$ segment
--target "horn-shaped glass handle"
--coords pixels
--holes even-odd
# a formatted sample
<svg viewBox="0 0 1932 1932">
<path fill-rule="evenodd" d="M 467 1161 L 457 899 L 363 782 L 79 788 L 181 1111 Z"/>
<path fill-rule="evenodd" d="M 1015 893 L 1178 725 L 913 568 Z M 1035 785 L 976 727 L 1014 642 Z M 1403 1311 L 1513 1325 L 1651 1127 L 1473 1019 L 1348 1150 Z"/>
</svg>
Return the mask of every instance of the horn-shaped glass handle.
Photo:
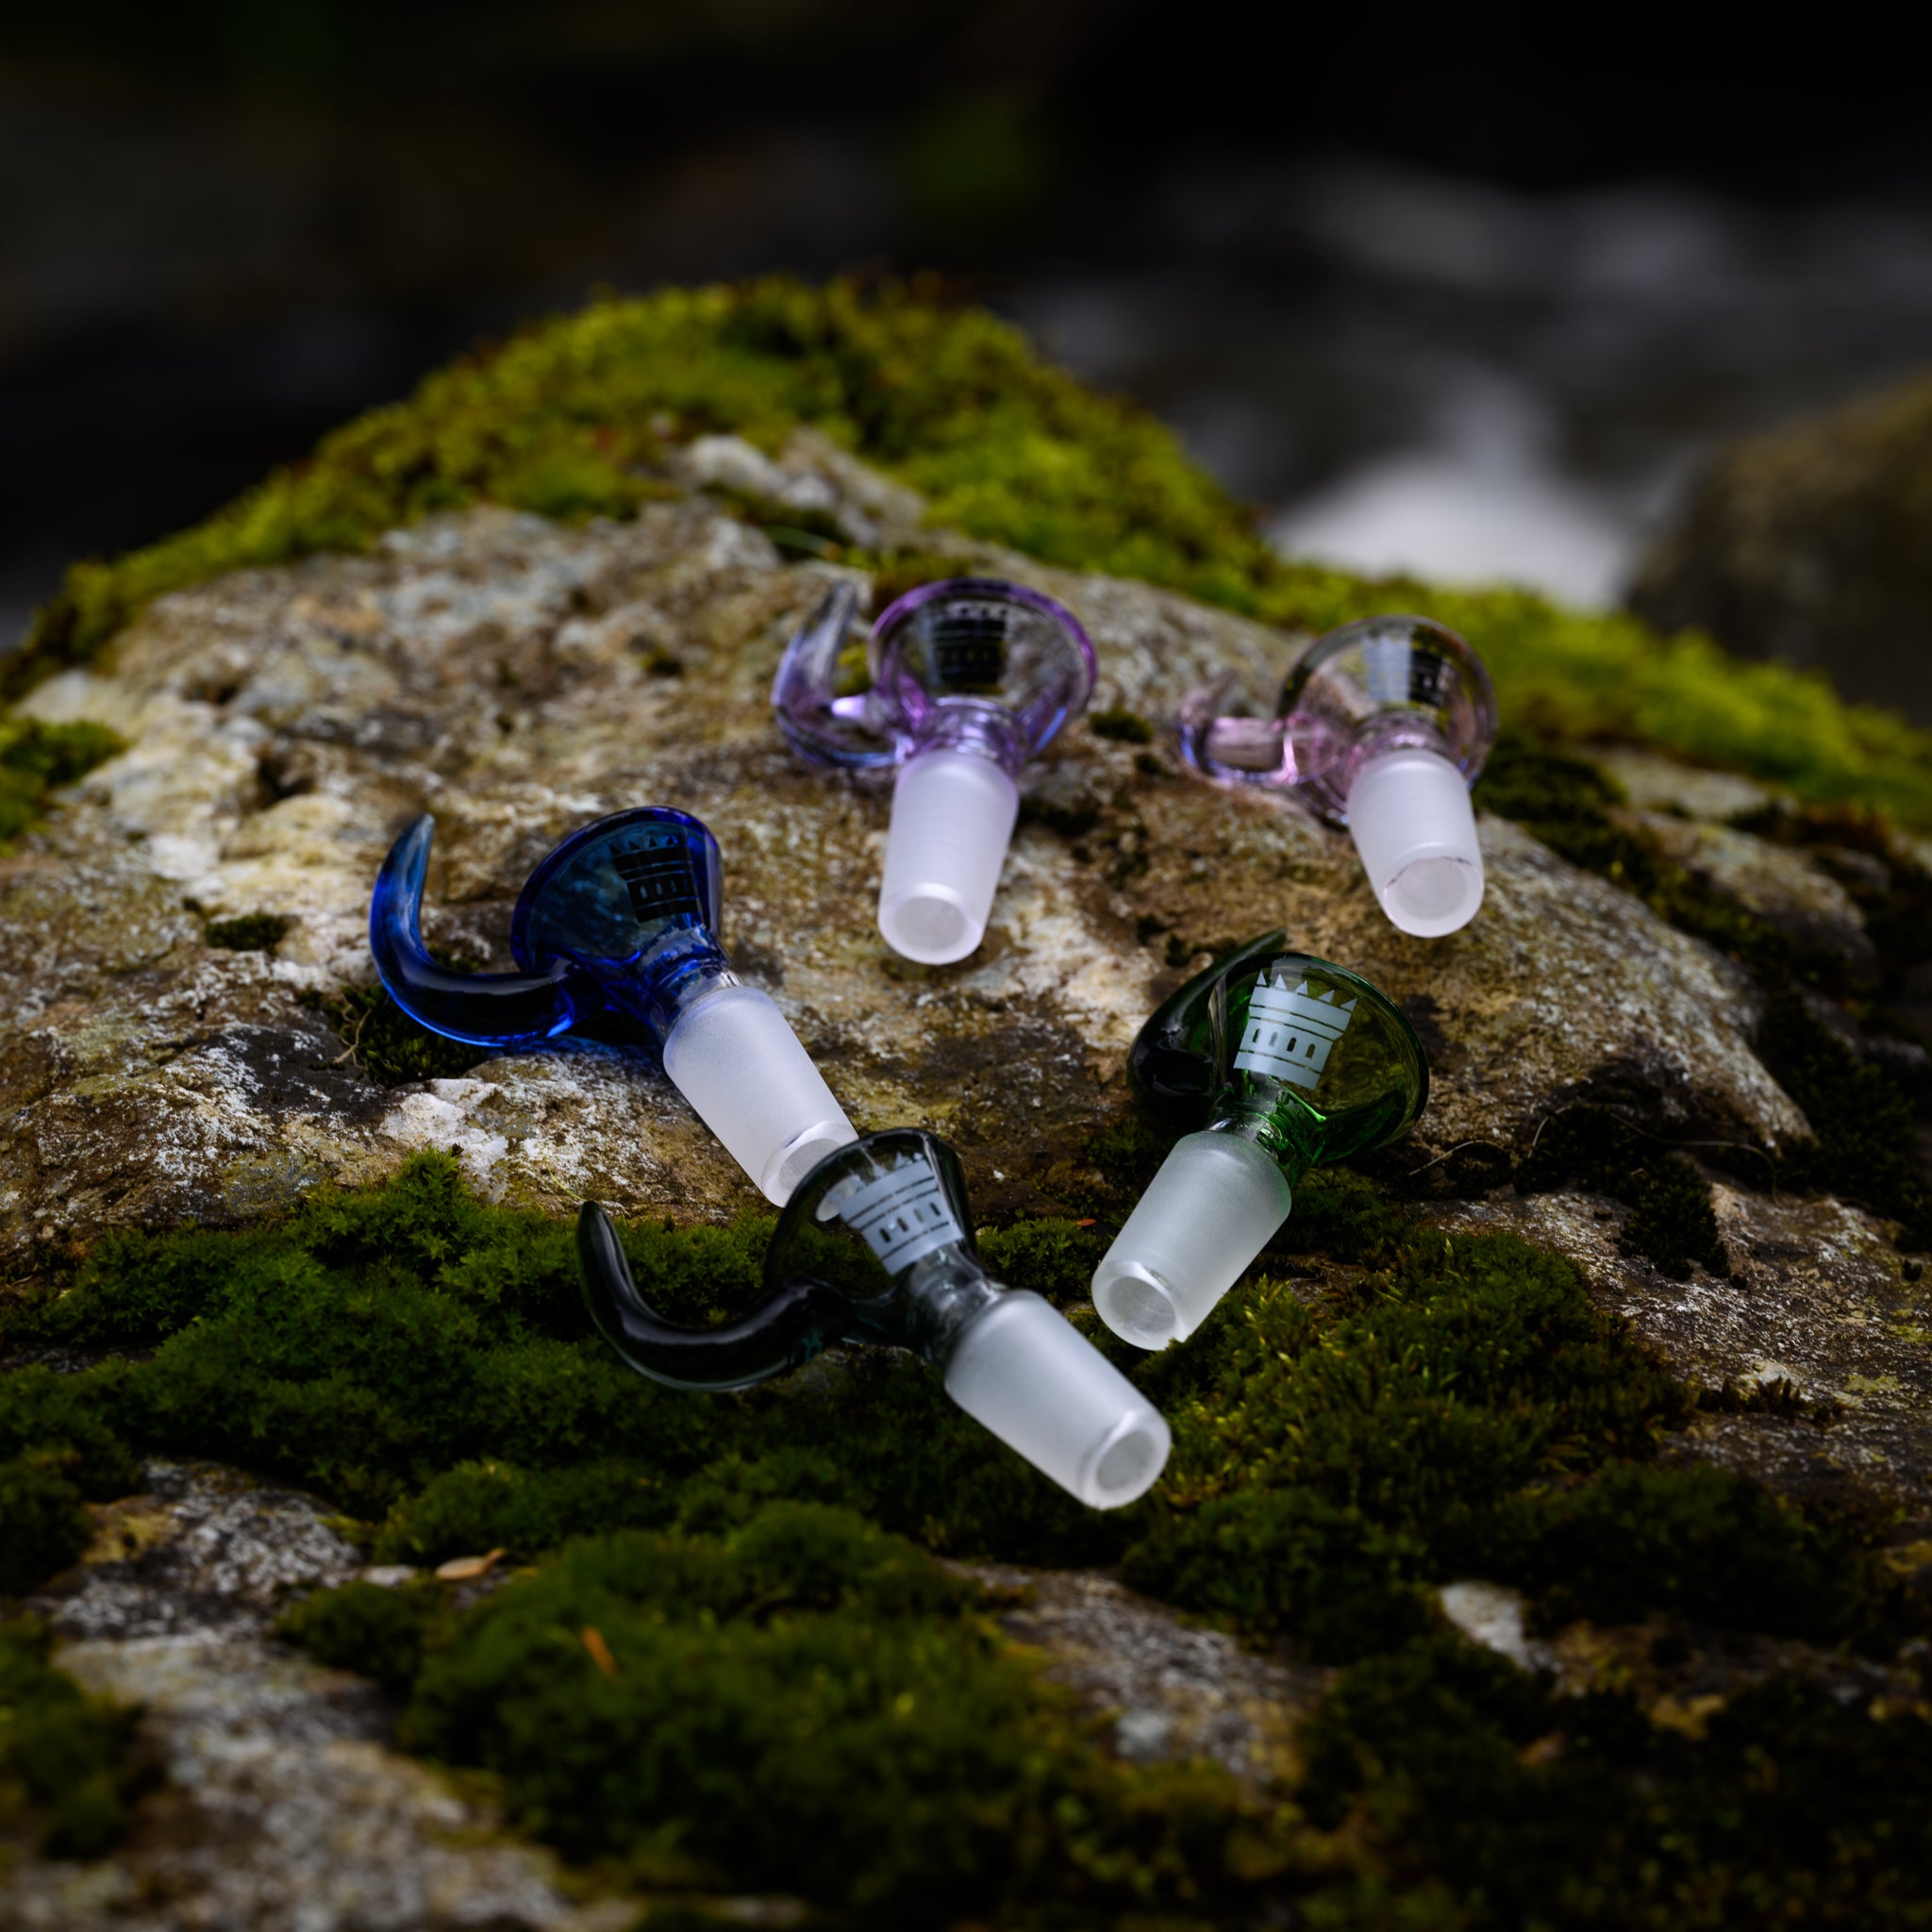
<svg viewBox="0 0 1932 1932">
<path fill-rule="evenodd" d="M 716 938 L 723 872 L 716 841 L 702 822 L 671 808 L 642 807 L 599 820 L 566 838 L 533 870 L 512 914 L 510 939 L 521 974 L 463 974 L 436 966 L 420 941 L 419 911 L 433 824 L 425 815 L 399 839 L 386 861 L 372 902 L 371 943 L 383 980 L 403 1008 L 433 1030 L 475 1043 L 508 1048 L 534 1046 L 582 1021 L 612 1013 L 639 1024 L 658 1047 L 668 1077 L 769 1198 L 781 1206 L 796 1182 L 829 1148 L 851 1141 L 855 1131 L 779 1008 L 767 993 L 738 981 Z"/>
<path fill-rule="evenodd" d="M 860 650 L 847 645 L 858 613 L 859 592 L 853 583 L 846 579 L 831 587 L 790 641 L 774 678 L 772 701 L 781 733 L 792 749 L 814 762 L 861 770 L 889 769 L 900 756 L 879 693 L 872 688 Z"/>
<path fill-rule="evenodd" d="M 725 1391 L 751 1386 L 801 1367 L 843 1334 L 852 1310 L 848 1299 L 825 1284 L 809 1280 L 785 1283 L 755 1312 L 736 1322 L 705 1330 L 684 1328 L 658 1315 L 641 1295 L 613 1225 L 599 1205 L 588 1201 L 581 1208 L 577 1227 L 577 1246 L 586 1304 L 595 1326 L 632 1368 L 648 1378 L 673 1387 L 696 1391 Z"/>
<path fill-rule="evenodd" d="M 378 876 L 370 908 L 370 944 L 379 975 L 399 1008 L 430 1030 L 468 1042 L 509 1050 L 536 1045 L 569 1029 L 575 1016 L 569 962 L 559 959 L 539 972 L 492 974 L 462 973 L 440 966 L 427 953 L 420 930 L 420 912 L 435 821 L 425 812 L 392 845 Z"/>
</svg>

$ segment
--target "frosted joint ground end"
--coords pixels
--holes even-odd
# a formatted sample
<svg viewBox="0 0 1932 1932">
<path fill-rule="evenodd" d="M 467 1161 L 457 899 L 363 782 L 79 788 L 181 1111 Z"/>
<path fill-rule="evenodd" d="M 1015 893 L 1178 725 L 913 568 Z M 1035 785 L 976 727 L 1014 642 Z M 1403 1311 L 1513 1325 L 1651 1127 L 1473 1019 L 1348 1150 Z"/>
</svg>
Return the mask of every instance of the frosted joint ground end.
<svg viewBox="0 0 1932 1932">
<path fill-rule="evenodd" d="M 918 755 L 901 769 L 895 786 L 878 910 L 879 930 L 895 952 L 923 964 L 946 964 L 966 957 L 981 942 L 1018 813 L 1018 790 L 1012 777 L 995 761 L 975 753 L 939 748 Z"/>
<path fill-rule="evenodd" d="M 1348 826 L 1371 885 L 1392 924 L 1412 937 L 1436 938 L 1457 930 L 1474 917 L 1484 895 L 1483 864 L 1467 782 L 1455 762 L 1436 751 L 1411 748 L 1368 761 L 1354 779 L 1347 798 Z"/>
<path fill-rule="evenodd" d="M 755 988 L 734 984 L 708 994 L 681 1014 L 663 1041 L 664 1071 L 691 1106 L 771 1201 L 781 1207 L 806 1174 L 829 1152 L 858 1138 L 829 1089 L 770 995 Z"/>
<path fill-rule="evenodd" d="M 1277 1165 L 1261 1148 L 1235 1134 L 1203 1131 L 1178 1141 L 1124 1226 L 1093 1276 L 1092 1294 L 1097 1312 L 1113 1331 L 1137 1346 L 1153 1350 L 1189 1338 L 1259 1253 L 1291 1208 L 1291 1190 Z"/>
<path fill-rule="evenodd" d="M 945 1367 L 946 1391 L 962 1408 L 1078 1500 L 1097 1509 L 1122 1507 L 1144 1493 L 1160 1474 L 1172 1444 L 1168 1424 L 1147 1399 L 1047 1302 L 1027 1291 L 1004 1291 L 963 1328 Z"/>
</svg>

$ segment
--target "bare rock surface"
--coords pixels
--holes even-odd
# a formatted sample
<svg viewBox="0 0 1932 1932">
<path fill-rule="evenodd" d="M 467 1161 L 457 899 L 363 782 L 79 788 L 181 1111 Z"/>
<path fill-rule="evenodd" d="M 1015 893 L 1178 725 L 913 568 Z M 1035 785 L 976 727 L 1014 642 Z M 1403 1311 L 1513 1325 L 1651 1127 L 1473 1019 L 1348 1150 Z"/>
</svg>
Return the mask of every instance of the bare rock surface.
<svg viewBox="0 0 1932 1932">
<path fill-rule="evenodd" d="M 1825 1418 L 1821 1422 L 1772 1412 L 1711 1416 L 1685 1440 L 1690 1451 L 1748 1472 L 1789 1492 L 1876 1491 L 1920 1512 L 1932 1503 L 1932 1298 L 1925 1280 L 1907 1280 L 1901 1258 L 1876 1217 L 1828 1197 L 1800 1201 L 1716 1182 L 1711 1191 L 1721 1236 L 1734 1267 L 1728 1278 L 1697 1268 L 1687 1281 L 1674 1281 L 1617 1246 L 1624 1208 L 1589 1194 L 1506 1195 L 1447 1210 L 1441 1224 L 1474 1233 L 1510 1229 L 1568 1257 L 1581 1268 L 1599 1304 L 1625 1317 L 1680 1377 L 1712 1387 L 1730 1382 L 1747 1396 L 1783 1385 Z"/>
<path fill-rule="evenodd" d="M 211 1465 L 152 1463 L 147 1492 L 98 1510 L 99 1533 L 84 1562 L 32 1605 L 59 1634 L 58 1662 L 91 1690 L 142 1708 L 140 1738 L 166 1776 L 138 1806 L 132 1831 L 108 1860 L 84 1863 L 27 1858 L 0 1874 L 0 1924 L 25 1932 L 143 1932 L 287 1926 L 305 1932 L 437 1932 L 465 1926 L 502 1932 L 618 1932 L 636 1909 L 618 1898 L 581 1907 L 563 1890 L 549 1855 L 503 1838 L 492 1812 L 391 1747 L 391 1716 L 367 1683 L 293 1655 L 268 1634 L 275 1612 L 297 1596 L 356 1576 L 363 1561 L 313 1500 Z"/>
<path fill-rule="evenodd" d="M 1137 1594 L 1102 1572 L 1034 1572 L 1013 1566 L 981 1566 L 968 1573 L 996 1590 L 1020 1591 L 1024 1601 L 1001 1618 L 1006 1630 L 1042 1657 L 1045 1676 L 1074 1690 L 1089 1707 L 1112 1719 L 1114 1750 L 1136 1762 L 1196 1757 L 1211 1759 L 1253 1787 L 1283 1782 L 1296 1763 L 1292 1737 L 1334 1675 L 1332 1671 L 1257 1655 L 1224 1634 L 1193 1626 L 1167 1607 Z"/>
</svg>

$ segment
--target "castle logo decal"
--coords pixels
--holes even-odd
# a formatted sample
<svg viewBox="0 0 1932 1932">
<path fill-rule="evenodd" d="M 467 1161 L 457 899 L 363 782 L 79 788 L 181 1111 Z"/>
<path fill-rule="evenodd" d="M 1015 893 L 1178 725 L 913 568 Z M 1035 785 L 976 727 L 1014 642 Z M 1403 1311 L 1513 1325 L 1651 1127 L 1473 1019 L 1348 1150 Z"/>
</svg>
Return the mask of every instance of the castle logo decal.
<svg viewBox="0 0 1932 1932">
<path fill-rule="evenodd" d="M 1356 1011 L 1356 998 L 1341 1003 L 1334 988 L 1315 995 L 1305 977 L 1292 989 L 1264 979 L 1256 986 L 1248 1008 L 1246 1024 L 1234 1065 L 1240 1069 L 1313 1090 L 1319 1083 L 1333 1047 L 1346 1030 Z"/>
</svg>

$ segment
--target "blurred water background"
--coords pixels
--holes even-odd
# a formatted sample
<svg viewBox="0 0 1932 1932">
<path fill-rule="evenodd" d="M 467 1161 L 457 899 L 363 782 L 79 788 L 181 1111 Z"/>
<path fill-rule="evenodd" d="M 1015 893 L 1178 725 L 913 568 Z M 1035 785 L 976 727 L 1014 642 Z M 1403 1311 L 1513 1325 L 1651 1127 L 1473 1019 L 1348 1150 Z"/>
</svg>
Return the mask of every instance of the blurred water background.
<svg viewBox="0 0 1932 1932">
<path fill-rule="evenodd" d="M 1237 30 L 1231 14 L 1082 0 L 724 0 L 715 6 L 427 0 L 407 10 L 347 0 L 205 0 L 171 8 L 80 0 L 0 26 L 0 627 L 10 641 L 74 556 L 118 551 L 191 522 L 358 408 L 398 394 L 447 356 L 589 292 L 761 272 L 930 268 L 1025 325 L 1079 375 L 1150 406 L 1299 553 L 1444 577 L 1518 579 L 1583 604 L 1616 601 L 1641 543 L 1715 443 L 1871 390 L 1932 360 L 1932 140 L 1915 70 L 1849 21 L 1819 21 L 1803 45 L 1740 22 L 1733 44 L 1690 44 L 1662 17 L 1531 26 L 1513 9 L 1289 15 Z"/>
</svg>

